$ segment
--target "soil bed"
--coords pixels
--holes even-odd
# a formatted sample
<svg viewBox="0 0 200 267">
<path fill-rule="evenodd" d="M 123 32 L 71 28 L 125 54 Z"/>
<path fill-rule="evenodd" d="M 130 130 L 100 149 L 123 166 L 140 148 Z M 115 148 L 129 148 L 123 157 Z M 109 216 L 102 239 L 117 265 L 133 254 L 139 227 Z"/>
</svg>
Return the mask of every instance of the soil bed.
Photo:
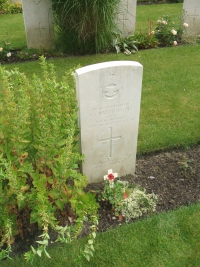
<svg viewBox="0 0 200 267">
<path fill-rule="evenodd" d="M 123 180 L 127 180 L 132 184 L 141 186 L 146 189 L 148 193 L 153 192 L 158 195 L 158 200 L 156 212 L 162 212 L 179 208 L 180 206 L 187 205 L 198 202 L 200 199 L 200 144 L 192 148 L 185 150 L 177 150 L 159 153 L 143 156 L 137 159 L 136 166 L 136 175 L 128 175 L 121 178 Z M 125 223 L 124 219 L 119 221 L 114 215 L 111 206 L 104 202 L 100 202 L 99 215 L 99 224 L 98 231 L 101 232 Z M 11 255 L 12 256 L 23 253 L 29 250 L 31 245 L 35 245 L 35 241 L 38 240 L 39 232 L 35 229 L 22 239 L 17 238 L 12 248 L 13 251 Z M 104 183 L 102 177 L 102 181 L 103 182 L 89 185 L 85 190 L 94 192 L 103 189 Z M 87 227 L 84 228 L 83 235 L 87 233 Z M 54 240 L 56 238 L 50 233 L 50 234 Z"/>
<path fill-rule="evenodd" d="M 192 203 L 197 203 L 200 199 L 200 145 L 186 150 L 177 150 L 168 152 L 158 153 L 140 157 L 136 162 L 136 172 L 135 176 L 129 175 L 122 177 L 123 180 L 127 180 L 132 184 L 141 186 L 146 189 L 148 193 L 154 192 L 158 197 L 156 212 L 160 212 L 177 209 L 182 206 L 186 206 Z M 103 231 L 116 226 L 125 221 L 118 221 L 115 217 L 110 208 L 101 203 L 99 214 L 99 231 Z M 92 184 L 88 186 L 88 190 L 95 190 L 102 189 L 104 184 L 102 182 L 97 184 Z"/>
</svg>

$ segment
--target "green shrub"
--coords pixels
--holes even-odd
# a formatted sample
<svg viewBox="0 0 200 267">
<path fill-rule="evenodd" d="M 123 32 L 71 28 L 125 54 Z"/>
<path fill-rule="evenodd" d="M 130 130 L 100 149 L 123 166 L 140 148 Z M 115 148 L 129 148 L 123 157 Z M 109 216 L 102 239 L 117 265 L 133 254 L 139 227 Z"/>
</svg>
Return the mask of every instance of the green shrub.
<svg viewBox="0 0 200 267">
<path fill-rule="evenodd" d="M 1 62 L 8 61 L 9 61 L 12 56 L 12 51 L 11 53 L 12 49 L 11 44 L 8 42 L 2 42 L 0 48 L 0 60 Z"/>
<path fill-rule="evenodd" d="M 137 45 L 138 49 L 141 50 L 139 49 L 144 49 L 157 48 L 159 43 L 158 42 L 158 41 L 155 36 L 153 30 L 152 32 L 146 33 L 141 33 L 143 32 L 137 33 L 135 34 L 134 37 L 138 44 Z"/>
<path fill-rule="evenodd" d="M 50 238 L 48 233 L 50 228 L 57 232 L 58 236 L 57 241 L 69 242 L 80 234 L 85 220 L 90 220 L 91 232 L 87 247 L 82 253 L 86 258 L 93 249 L 92 241 L 95 237 L 97 218 L 96 214 L 98 206 L 93 195 L 89 193 L 84 193 L 83 189 L 87 184 L 87 179 L 77 171 L 77 162 L 82 159 L 77 150 L 77 106 L 75 94 L 75 89 L 68 85 L 69 73 L 60 81 L 56 80 L 53 65 L 45 63 L 45 58 L 41 56 L 41 64 L 43 71 L 43 78 L 39 79 L 35 74 L 30 82 L 24 74 L 20 73 L 17 69 L 8 71 L 0 66 L 0 74 L 3 84 L 0 94 L 0 110 L 1 114 L 0 129 L 0 238 L 0 259 L 8 256 L 15 236 L 23 232 L 23 218 L 30 223 L 29 228 L 36 224 L 43 232 L 38 242 L 39 246 L 24 254 L 27 260 L 33 260 L 35 254 L 40 256 L 44 253 L 49 257 L 46 249 Z M 1 249 L 6 245 L 6 249 Z M 66 221 L 62 220 L 64 216 Z"/>
<path fill-rule="evenodd" d="M 149 23 L 149 32 L 147 33 L 141 33 L 143 32 L 136 33 L 133 35 L 128 36 L 124 38 L 121 37 L 120 34 L 118 34 L 114 33 L 113 46 L 116 49 L 117 53 L 121 52 L 121 51 L 128 55 L 137 51 L 141 49 L 157 48 L 159 44 L 159 43 L 155 35 L 155 31 L 152 30 L 153 24 L 153 23 L 151 20 Z"/>
<path fill-rule="evenodd" d="M 104 177 L 105 185 L 103 191 L 99 193 L 98 199 L 101 201 L 106 201 L 111 204 L 116 216 L 122 217 L 121 216 L 125 218 L 126 222 L 128 222 L 132 219 L 137 218 L 141 216 L 146 213 L 150 213 L 155 212 L 157 200 L 158 196 L 153 193 L 147 194 L 145 189 L 140 188 L 136 186 L 132 186 L 128 181 L 117 180 L 117 175 L 112 173 L 112 170 L 108 170 L 109 175 Z"/>
<path fill-rule="evenodd" d="M 5 10 L 8 4 L 8 0 L 0 0 L 0 13 L 5 13 Z"/>
<path fill-rule="evenodd" d="M 117 211 L 121 213 L 121 214 L 126 220 L 126 222 L 128 222 L 132 219 L 141 217 L 144 214 L 148 213 L 152 213 L 156 211 L 157 196 L 153 193 L 149 194 L 146 193 L 146 190 L 143 190 L 137 187 L 133 188 L 135 189 L 132 189 L 128 197 L 123 199 L 121 203 L 122 204 L 117 207 Z"/>
<path fill-rule="evenodd" d="M 19 2 L 14 3 L 10 3 L 10 1 L 6 0 L 0 0 L 0 13 L 7 14 L 11 14 L 22 13 L 22 4 Z"/>
<path fill-rule="evenodd" d="M 6 13 L 9 14 L 13 14 L 22 13 L 22 4 L 18 2 L 10 4 L 7 6 Z"/>
<path fill-rule="evenodd" d="M 40 49 L 26 48 L 16 52 L 16 58 L 18 58 L 22 60 L 33 60 L 37 59 L 41 56 L 43 55 L 47 58 L 52 57 L 50 56 L 59 57 L 57 56 L 62 57 L 63 55 L 63 53 L 55 50 L 47 50 L 41 47 Z"/>
<path fill-rule="evenodd" d="M 134 53 L 139 50 L 137 48 L 138 43 L 135 39 L 135 36 L 133 35 L 128 36 L 124 38 L 121 37 L 120 34 L 114 34 L 113 45 L 117 53 L 122 52 L 123 52 L 127 55 L 131 55 L 129 54 Z"/>
<path fill-rule="evenodd" d="M 60 45 L 64 51 L 68 53 L 79 54 L 99 52 L 104 51 L 109 48 L 112 41 L 112 32 L 116 32 L 116 28 L 115 21 L 117 9 L 116 8 L 120 1 L 121 0 L 98 0 L 94 1 L 86 0 L 64 0 L 56 1 L 58 0 L 53 0 L 53 8 L 55 16 L 55 22 L 57 26 L 57 31 L 59 38 Z"/>
<path fill-rule="evenodd" d="M 157 26 L 154 33 L 159 43 L 159 45 L 164 47 L 167 46 L 171 46 L 176 45 L 181 42 L 182 38 L 182 35 L 185 31 L 188 26 L 188 24 L 183 22 L 183 17 L 180 17 L 176 19 L 174 19 L 170 16 L 166 15 L 163 15 L 162 17 L 157 20 Z"/>
</svg>

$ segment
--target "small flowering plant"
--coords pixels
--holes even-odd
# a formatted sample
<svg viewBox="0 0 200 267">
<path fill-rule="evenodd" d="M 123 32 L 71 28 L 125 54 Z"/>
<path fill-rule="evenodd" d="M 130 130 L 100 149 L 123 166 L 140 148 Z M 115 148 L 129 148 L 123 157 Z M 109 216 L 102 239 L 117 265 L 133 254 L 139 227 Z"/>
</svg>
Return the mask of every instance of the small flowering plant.
<svg viewBox="0 0 200 267">
<path fill-rule="evenodd" d="M 12 55 L 12 48 L 9 42 L 2 42 L 2 45 L 0 45 L 0 60 L 3 61 L 9 61 Z"/>
<path fill-rule="evenodd" d="M 112 205 L 113 209 L 117 209 L 115 208 L 120 205 L 121 201 L 126 197 L 128 196 L 129 192 L 129 190 L 125 183 L 118 180 L 115 178 L 118 178 L 118 174 L 113 172 L 111 168 L 109 171 L 108 169 L 108 174 L 104 176 L 105 185 L 103 191 L 100 193 L 99 198 L 100 201 L 107 201 Z"/>
<path fill-rule="evenodd" d="M 156 209 L 157 196 L 153 193 L 147 194 L 145 189 L 142 189 L 137 186 L 132 186 L 128 181 L 124 181 L 118 180 L 118 173 L 113 173 L 112 169 L 108 170 L 108 174 L 104 175 L 105 185 L 103 190 L 100 194 L 98 199 L 101 201 L 105 201 L 109 202 L 114 210 L 115 214 L 125 218 L 128 223 L 129 219 L 140 217 L 143 213 L 154 212 Z"/>
<path fill-rule="evenodd" d="M 17 52 L 17 56 L 18 58 L 27 60 L 28 59 L 38 59 L 40 55 L 39 51 L 36 49 L 25 49 Z"/>
<path fill-rule="evenodd" d="M 182 17 L 181 17 L 177 19 L 172 19 L 171 16 L 165 15 L 166 16 L 162 16 L 161 18 L 157 20 L 157 25 L 154 32 L 155 36 L 156 37 L 158 41 L 160 46 L 164 47 L 167 46 L 171 46 L 176 45 L 181 42 L 183 33 L 185 32 L 188 26 L 188 24 L 184 22 L 183 23 Z"/>
</svg>

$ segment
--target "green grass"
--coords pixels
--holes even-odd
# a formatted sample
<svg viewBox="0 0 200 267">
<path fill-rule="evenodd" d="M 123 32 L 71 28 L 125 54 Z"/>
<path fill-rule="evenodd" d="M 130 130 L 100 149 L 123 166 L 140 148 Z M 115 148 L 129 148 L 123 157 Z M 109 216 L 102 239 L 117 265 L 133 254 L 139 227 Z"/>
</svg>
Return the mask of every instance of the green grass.
<svg viewBox="0 0 200 267">
<path fill-rule="evenodd" d="M 24 24 L 23 19 L 23 15 L 21 14 L 17 14 L 11 15 L 13 14 L 10 14 L 6 15 L 0 15 L 0 29 L 1 27 L 0 34 L 0 47 L 2 42 L 10 42 L 13 48 L 16 49 L 22 48 L 26 47 L 26 38 Z"/>
<path fill-rule="evenodd" d="M 177 4 L 149 5 L 141 5 L 137 6 L 136 13 L 136 32 L 142 31 L 143 32 L 147 32 L 149 29 L 149 22 L 152 21 L 153 21 L 154 28 L 156 26 L 156 22 L 159 18 L 160 17 L 164 15 L 170 15 L 174 18 L 178 18 L 182 14 L 182 10 L 183 4 L 181 3 L 179 3 Z"/>
<path fill-rule="evenodd" d="M 123 54 L 105 54 L 54 59 L 50 60 L 56 67 L 58 79 L 69 69 L 75 67 L 79 64 L 83 66 L 105 61 L 120 60 L 132 60 L 140 62 L 144 67 L 140 123 L 138 146 L 138 154 L 181 146 L 187 147 L 200 142 L 200 90 L 199 86 L 200 80 L 199 75 L 200 45 L 193 45 L 159 49 L 145 50 L 128 57 Z M 196 204 L 173 211 L 156 215 L 129 225 L 125 225 L 98 235 L 95 247 L 96 251 L 95 256 L 90 262 L 83 262 L 81 266 L 104 267 L 124 267 L 128 266 L 139 267 L 200 267 L 200 219 L 200 204 Z M 37 259 L 33 267 L 54 267 L 68 266 L 73 267 L 77 266 L 73 260 L 77 258 L 79 245 L 84 243 L 81 239 L 70 245 L 54 245 L 49 251 L 53 259 Z M 156 21 L 159 16 L 173 12 L 177 17 L 181 12 L 182 4 L 169 5 L 141 6 L 137 7 L 137 29 L 145 29 L 148 19 Z M 10 33 L 12 42 L 16 44 L 25 41 L 22 29 L 19 34 L 14 37 L 14 26 L 7 26 L 6 20 L 13 25 L 18 23 L 14 20 L 22 21 L 21 14 L 11 16 L 5 15 L 0 18 L 0 22 L 4 21 L 7 27 L 6 31 Z M 27 63 L 11 64 L 5 65 L 6 69 L 17 67 L 29 77 L 34 73 L 40 75 L 40 70 L 38 62 L 25 62 Z M 32 266 L 20 258 L 16 258 L 11 261 L 1 261 L 1 267 L 15 267 Z"/>
<path fill-rule="evenodd" d="M 104 233 L 98 233 L 95 245 L 95 257 L 89 262 L 82 262 L 82 267 L 139 267 L 200 267 L 200 252 L 199 248 L 200 244 L 200 203 L 189 207 L 183 207 L 179 210 L 158 214 L 131 224 L 122 226 Z M 78 256 L 79 247 L 85 240 L 76 240 L 73 244 L 65 245 L 56 245 L 48 250 L 52 257 L 52 259 L 45 258 L 36 260 L 32 266 L 37 267 L 74 267 L 79 266 L 74 261 Z M 27 267 L 32 265 L 26 263 L 22 258 L 16 258 L 12 261 L 5 261 L 1 262 L 1 267 Z"/>
</svg>

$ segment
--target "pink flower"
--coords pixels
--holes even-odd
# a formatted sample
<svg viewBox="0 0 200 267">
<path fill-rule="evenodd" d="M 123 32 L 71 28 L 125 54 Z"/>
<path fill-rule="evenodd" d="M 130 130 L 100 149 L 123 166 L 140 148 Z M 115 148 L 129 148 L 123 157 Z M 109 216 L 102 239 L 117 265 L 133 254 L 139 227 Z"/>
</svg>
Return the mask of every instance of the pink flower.
<svg viewBox="0 0 200 267">
<path fill-rule="evenodd" d="M 28 55 L 28 52 L 26 52 L 25 55 Z"/>
<path fill-rule="evenodd" d="M 36 57 L 36 54 L 34 54 L 33 57 Z"/>
</svg>

